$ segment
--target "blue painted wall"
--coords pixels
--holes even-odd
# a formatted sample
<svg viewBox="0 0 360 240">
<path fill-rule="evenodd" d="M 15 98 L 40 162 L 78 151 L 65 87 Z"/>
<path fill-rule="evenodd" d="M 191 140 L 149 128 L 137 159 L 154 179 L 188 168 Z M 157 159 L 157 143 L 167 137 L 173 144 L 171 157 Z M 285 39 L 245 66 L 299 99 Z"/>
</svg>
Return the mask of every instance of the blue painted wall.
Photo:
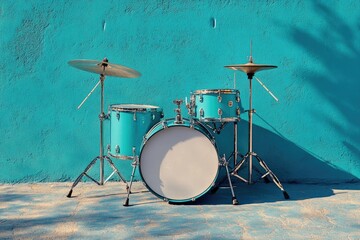
<svg viewBox="0 0 360 240">
<path fill-rule="evenodd" d="M 256 76 L 280 99 L 278 103 L 254 80 L 254 106 L 257 112 L 254 116 L 254 150 L 260 155 L 283 182 L 337 182 L 358 180 L 360 176 L 360 131 L 358 125 L 360 121 L 359 103 L 360 75 L 360 5 L 357 0 L 307 1 L 98 1 L 10 1 L 0 0 L 0 81 L 0 182 L 57 181 L 73 180 L 99 152 L 99 90 L 95 91 L 80 110 L 75 109 L 98 81 L 98 75 L 71 68 L 66 62 L 75 59 L 101 59 L 106 56 L 112 62 L 133 68 L 143 73 L 139 79 L 124 79 L 108 77 L 105 82 L 105 105 L 124 103 L 152 104 L 163 107 L 166 119 L 174 116 L 172 99 L 189 97 L 192 90 L 234 88 L 234 73 L 223 65 L 247 63 L 249 54 L 249 42 L 253 41 L 253 56 L 256 63 L 273 64 L 279 66 L 275 70 L 259 72 Z M 230 154 L 232 144 L 231 125 L 216 137 L 220 153 Z M 236 88 L 240 90 L 243 109 L 248 109 L 248 81 L 243 73 L 237 72 Z M 239 125 L 239 151 L 246 153 L 247 123 L 247 113 L 241 113 L 242 119 Z M 115 160 L 116 164 L 126 176 L 130 176 L 130 162 Z M 106 122 L 105 134 L 107 140 L 110 133 Z M 212 25 L 216 18 L 216 28 Z"/>
</svg>

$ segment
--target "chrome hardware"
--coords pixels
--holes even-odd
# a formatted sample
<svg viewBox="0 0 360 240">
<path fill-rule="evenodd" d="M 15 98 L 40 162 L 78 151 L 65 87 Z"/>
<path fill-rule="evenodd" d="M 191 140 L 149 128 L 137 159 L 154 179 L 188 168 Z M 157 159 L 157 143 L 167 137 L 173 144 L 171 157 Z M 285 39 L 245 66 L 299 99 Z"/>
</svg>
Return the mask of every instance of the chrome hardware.
<svg viewBox="0 0 360 240">
<path fill-rule="evenodd" d="M 239 115 L 240 115 L 241 111 L 240 113 L 240 109 L 239 106 L 236 110 L 236 114 Z"/>
<path fill-rule="evenodd" d="M 190 120 L 190 126 L 189 124 L 190 129 L 194 129 L 194 120 L 192 117 Z"/>
<path fill-rule="evenodd" d="M 120 149 L 119 145 L 116 145 L 115 147 L 115 151 L 118 155 L 120 153 Z"/>
<path fill-rule="evenodd" d="M 194 111 L 195 105 L 195 95 L 191 95 L 190 98 L 189 102 L 186 105 L 187 110 L 188 108 L 188 113 L 190 116 L 194 116 L 195 109 Z"/>
<path fill-rule="evenodd" d="M 102 112 L 103 113 L 99 114 L 99 118 L 101 122 L 102 121 L 106 118 L 106 115 Z"/>
<path fill-rule="evenodd" d="M 152 120 L 155 120 L 155 114 L 153 112 L 152 116 Z"/>
<path fill-rule="evenodd" d="M 120 118 L 120 113 L 116 113 L 116 117 L 118 121 Z"/>
<path fill-rule="evenodd" d="M 219 96 L 217 98 L 219 103 L 223 102 L 222 101 L 222 98 L 219 92 Z"/>
<path fill-rule="evenodd" d="M 137 120 L 136 116 L 136 112 L 134 112 L 133 116 L 133 120 L 136 121 Z"/>
<path fill-rule="evenodd" d="M 136 155 L 135 153 L 136 149 L 136 148 L 134 146 L 132 149 L 134 159 Z"/>
<path fill-rule="evenodd" d="M 240 94 L 241 93 L 237 92 L 236 97 L 236 101 L 239 102 L 240 102 Z"/>
<path fill-rule="evenodd" d="M 181 115 L 181 107 L 180 107 L 183 102 L 183 100 L 173 100 L 173 103 L 177 105 L 177 107 L 174 111 L 176 112 L 176 117 L 174 123 L 176 124 L 180 124 L 184 123 Z"/>
<path fill-rule="evenodd" d="M 201 107 L 200 112 L 200 117 L 203 117 L 204 115 L 204 111 Z"/>
<path fill-rule="evenodd" d="M 166 122 L 164 121 L 163 120 L 162 125 L 164 129 L 168 127 Z"/>
<path fill-rule="evenodd" d="M 199 96 L 199 100 L 202 104 L 203 100 L 203 95 L 201 93 Z"/>
<path fill-rule="evenodd" d="M 218 110 L 218 114 L 220 117 L 223 113 L 222 109 L 219 108 Z"/>
</svg>

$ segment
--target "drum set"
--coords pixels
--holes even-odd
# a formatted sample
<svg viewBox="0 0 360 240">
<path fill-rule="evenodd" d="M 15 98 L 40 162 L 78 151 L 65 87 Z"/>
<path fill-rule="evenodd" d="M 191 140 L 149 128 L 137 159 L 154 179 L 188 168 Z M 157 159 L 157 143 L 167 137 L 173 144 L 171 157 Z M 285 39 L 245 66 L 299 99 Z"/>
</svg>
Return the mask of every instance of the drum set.
<svg viewBox="0 0 360 240">
<path fill-rule="evenodd" d="M 126 186 L 127 196 L 123 205 L 128 207 L 131 188 L 136 170 L 138 167 L 141 179 L 149 191 L 165 201 L 174 203 L 194 201 L 208 192 L 215 193 L 221 183 L 227 179 L 230 187 L 233 206 L 238 204 L 233 188 L 231 177 L 235 177 L 247 183 L 252 183 L 252 157 L 256 158 L 265 172 L 261 177 L 268 181 L 269 176 L 283 193 L 285 198 L 289 199 L 289 196 L 274 173 L 268 168 L 266 164 L 252 149 L 252 115 L 254 111 L 252 107 L 252 88 L 251 81 L 256 71 L 274 68 L 276 66 L 253 64 L 251 56 L 248 64 L 224 66 L 230 69 L 243 71 L 247 74 L 250 84 L 250 108 L 247 112 L 249 116 L 249 151 L 243 156 L 237 151 L 237 124 L 240 120 L 240 92 L 235 89 L 211 89 L 197 90 L 190 93 L 189 103 L 186 97 L 185 104 L 189 117 L 183 118 L 180 107 L 185 101 L 177 99 L 172 102 L 176 105 L 174 118 L 164 119 L 164 114 L 162 108 L 151 105 L 129 104 L 110 104 L 108 113 L 104 114 L 104 83 L 106 76 L 111 76 L 123 78 L 135 78 L 141 76 L 139 72 L 121 65 L 110 63 L 106 58 L 101 61 L 91 60 L 74 60 L 69 62 L 70 66 L 86 71 L 99 74 L 100 80 L 78 107 L 79 109 L 99 85 L 101 86 L 99 124 L 100 122 L 100 154 L 93 159 L 73 183 L 67 197 L 71 197 L 73 190 L 81 180 L 85 176 L 99 185 L 105 184 L 116 173 Z M 229 158 L 219 155 L 213 132 L 220 134 L 224 126 L 229 123 L 233 123 L 234 133 L 234 149 Z M 128 183 L 113 163 L 111 159 L 132 160 L 132 171 L 129 183 Z M 105 120 L 110 120 L 110 141 L 105 150 L 104 143 L 104 124 Z M 98 181 L 92 177 L 88 173 L 98 160 L 100 164 L 100 180 Z M 249 174 L 247 180 L 237 173 L 242 166 L 248 161 Z M 109 164 L 113 172 L 104 180 L 104 163 Z M 226 176 L 219 181 L 219 172 L 221 167 L 226 168 Z M 229 169 L 229 162 L 233 158 L 233 168 Z M 243 158 L 238 162 L 238 156 Z"/>
</svg>

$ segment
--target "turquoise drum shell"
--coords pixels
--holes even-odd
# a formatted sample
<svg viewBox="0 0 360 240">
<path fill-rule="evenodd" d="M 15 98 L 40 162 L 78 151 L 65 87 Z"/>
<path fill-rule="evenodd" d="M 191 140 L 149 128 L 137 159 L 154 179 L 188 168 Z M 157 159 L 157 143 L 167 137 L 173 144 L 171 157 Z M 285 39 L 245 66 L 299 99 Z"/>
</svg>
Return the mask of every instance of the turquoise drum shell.
<svg viewBox="0 0 360 240">
<path fill-rule="evenodd" d="M 191 95 L 190 102 L 191 100 L 193 118 L 198 120 L 202 122 L 231 122 L 240 121 L 240 92 L 235 89 L 206 89 L 204 90 L 198 90 L 194 91 Z"/>
<path fill-rule="evenodd" d="M 139 164 L 139 170 L 141 178 L 148 190 L 158 197 L 169 202 L 183 202 L 194 201 L 209 191 L 214 185 L 217 179 L 219 171 L 219 159 L 215 139 L 207 129 L 198 121 L 183 119 L 183 123 L 175 123 L 175 119 L 167 119 L 158 123 L 151 128 L 146 135 L 140 149 Z M 196 139 L 196 144 L 185 142 L 189 139 L 176 138 L 184 132 L 194 133 L 190 139 Z M 201 158 L 197 158 L 197 153 L 203 154 L 205 151 L 210 157 Z M 149 151 L 160 155 L 154 158 L 148 157 Z M 172 193 L 167 193 L 167 189 L 171 192 L 179 192 L 180 196 L 172 197 Z M 185 143 L 185 151 L 179 151 L 178 146 Z M 171 130 L 175 130 L 174 138 L 168 134 Z M 188 179 L 189 183 L 182 185 L 184 179 Z M 166 148 L 169 143 L 170 148 Z M 185 156 L 190 154 L 190 158 Z M 199 136 L 202 140 L 198 140 Z M 158 144 L 154 144 L 157 140 Z M 196 152 L 192 151 L 196 148 Z M 181 191 L 185 191 L 184 195 Z M 171 154 L 175 155 L 172 158 Z"/>
<path fill-rule="evenodd" d="M 108 154 L 109 156 L 125 160 L 134 158 L 134 156 L 138 156 L 140 152 L 140 147 L 146 133 L 157 123 L 163 118 L 163 109 L 157 106 L 134 104 L 114 104 L 109 106 L 110 114 L 110 143 L 108 147 Z"/>
</svg>

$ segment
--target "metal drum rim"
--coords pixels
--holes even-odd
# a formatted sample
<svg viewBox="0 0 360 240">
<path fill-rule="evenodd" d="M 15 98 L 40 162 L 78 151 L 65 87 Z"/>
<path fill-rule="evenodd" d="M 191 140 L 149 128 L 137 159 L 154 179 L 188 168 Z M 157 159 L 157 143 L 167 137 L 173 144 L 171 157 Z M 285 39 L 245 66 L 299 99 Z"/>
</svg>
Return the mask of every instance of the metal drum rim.
<svg viewBox="0 0 360 240">
<path fill-rule="evenodd" d="M 196 90 L 191 93 L 195 95 L 202 94 L 209 94 L 207 93 L 217 94 L 221 93 L 222 94 L 228 94 L 239 93 L 239 90 L 235 89 L 203 89 L 199 90 Z"/>
<path fill-rule="evenodd" d="M 111 110 L 125 112 L 149 112 L 147 111 L 156 112 L 162 112 L 162 108 L 158 106 L 145 104 L 111 104 L 110 107 Z M 133 106 L 134 107 L 129 107 L 129 106 Z M 121 107 L 122 106 L 124 107 Z"/>
<path fill-rule="evenodd" d="M 237 122 L 241 121 L 241 118 L 239 117 L 231 117 L 227 118 L 193 118 L 199 121 L 200 122 Z"/>
<path fill-rule="evenodd" d="M 209 192 L 209 190 L 213 187 L 219 176 L 220 169 L 218 166 L 216 173 L 216 175 L 212 182 L 204 191 L 197 195 L 191 198 L 177 199 L 167 198 L 154 191 L 146 182 L 144 179 L 144 177 L 140 166 L 143 150 L 148 140 L 150 139 L 158 132 L 165 130 L 167 128 L 171 128 L 179 126 L 180 127 L 185 127 L 190 128 L 192 127 L 181 124 L 178 124 L 174 123 L 174 125 L 169 126 L 160 128 L 159 130 L 149 136 L 147 135 L 153 131 L 164 122 L 175 121 L 175 118 L 169 118 L 171 119 L 166 119 L 161 121 L 156 124 L 149 130 L 145 136 L 140 148 L 139 155 L 139 171 L 140 177 L 143 181 L 144 184 L 149 191 L 159 198 L 164 200 L 165 201 L 177 203 L 187 202 L 194 201 Z M 192 128 L 195 130 L 201 133 L 210 141 L 213 146 L 215 150 L 218 161 L 219 161 L 219 154 L 217 145 L 214 137 L 208 129 L 199 121 L 195 121 L 197 124 L 203 128 L 207 134 L 206 134 L 198 129 Z M 191 123 L 191 120 L 187 119 L 182 119 L 188 122 Z M 212 136 L 213 140 L 210 138 Z"/>
<path fill-rule="evenodd" d="M 112 154 L 109 150 L 108 152 L 108 156 L 119 159 L 124 160 L 134 160 L 134 157 L 133 156 L 121 155 L 116 155 Z"/>
</svg>

